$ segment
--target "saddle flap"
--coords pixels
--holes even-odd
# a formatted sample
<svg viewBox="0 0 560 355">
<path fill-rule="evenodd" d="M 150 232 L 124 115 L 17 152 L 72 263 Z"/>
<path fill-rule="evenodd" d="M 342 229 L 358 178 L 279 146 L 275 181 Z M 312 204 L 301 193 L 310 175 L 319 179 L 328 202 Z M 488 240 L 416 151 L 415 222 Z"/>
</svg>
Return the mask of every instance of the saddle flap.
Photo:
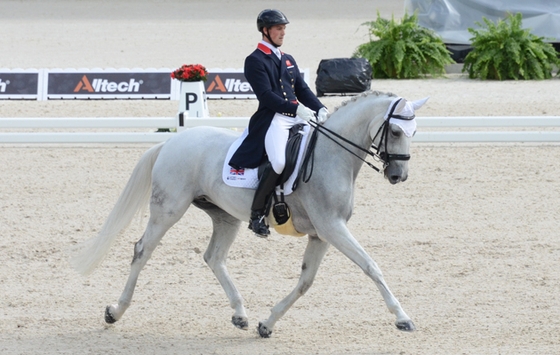
<svg viewBox="0 0 560 355">
<path fill-rule="evenodd" d="M 281 175 L 279 180 L 279 184 L 282 184 L 286 182 L 294 171 L 297 165 L 300 150 L 304 132 L 303 130 L 305 126 L 304 124 L 297 124 L 291 127 L 287 144 L 286 149 L 286 162 L 285 167 Z"/>
</svg>

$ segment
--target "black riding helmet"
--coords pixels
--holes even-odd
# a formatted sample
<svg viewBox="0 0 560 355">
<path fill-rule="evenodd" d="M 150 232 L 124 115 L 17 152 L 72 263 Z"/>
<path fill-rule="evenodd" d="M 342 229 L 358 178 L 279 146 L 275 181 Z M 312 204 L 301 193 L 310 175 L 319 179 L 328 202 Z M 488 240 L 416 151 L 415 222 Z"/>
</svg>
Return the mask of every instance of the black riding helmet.
<svg viewBox="0 0 560 355">
<path fill-rule="evenodd" d="M 273 9 L 268 9 L 261 11 L 257 18 L 257 27 L 259 32 L 263 33 L 274 46 L 279 47 L 272 40 L 269 35 L 264 33 L 263 30 L 265 28 L 270 28 L 276 25 L 284 25 L 289 23 L 287 18 L 281 11 Z"/>
</svg>

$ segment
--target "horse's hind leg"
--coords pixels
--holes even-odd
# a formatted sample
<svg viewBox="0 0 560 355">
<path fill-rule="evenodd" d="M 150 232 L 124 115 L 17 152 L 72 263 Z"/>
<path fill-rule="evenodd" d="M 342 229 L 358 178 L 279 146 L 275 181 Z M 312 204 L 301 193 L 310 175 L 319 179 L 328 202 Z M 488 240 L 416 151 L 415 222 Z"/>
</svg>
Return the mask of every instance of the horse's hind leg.
<svg viewBox="0 0 560 355">
<path fill-rule="evenodd" d="M 230 305 L 235 311 L 232 317 L 232 323 L 239 329 L 248 330 L 248 320 L 241 295 L 235 286 L 228 272 L 226 265 L 226 260 L 229 249 L 236 237 L 241 222 L 217 207 L 214 206 L 210 208 L 204 208 L 213 220 L 213 233 L 208 247 L 204 255 L 204 259 L 215 275 L 225 292 L 230 302 Z"/>
<path fill-rule="evenodd" d="M 117 304 L 107 306 L 105 313 L 105 321 L 110 324 L 119 320 L 130 305 L 136 284 L 141 271 L 151 256 L 153 252 L 168 229 L 178 221 L 186 211 L 188 204 L 183 201 L 179 204 L 174 205 L 162 200 L 158 200 L 154 202 L 154 194 L 150 206 L 150 218 L 145 231 L 141 239 L 135 244 L 133 260 L 132 260 L 130 273 L 124 290 L 119 299 Z"/>
<path fill-rule="evenodd" d="M 320 240 L 317 236 L 309 236 L 308 243 L 304 255 L 302 265 L 302 271 L 297 285 L 293 291 L 279 303 L 272 308 L 271 313 L 268 319 L 259 323 L 258 330 L 260 336 L 264 338 L 268 338 L 272 332 L 275 324 L 301 296 L 303 296 L 311 286 L 314 280 L 321 262 L 328 249 L 329 244 Z"/>
</svg>

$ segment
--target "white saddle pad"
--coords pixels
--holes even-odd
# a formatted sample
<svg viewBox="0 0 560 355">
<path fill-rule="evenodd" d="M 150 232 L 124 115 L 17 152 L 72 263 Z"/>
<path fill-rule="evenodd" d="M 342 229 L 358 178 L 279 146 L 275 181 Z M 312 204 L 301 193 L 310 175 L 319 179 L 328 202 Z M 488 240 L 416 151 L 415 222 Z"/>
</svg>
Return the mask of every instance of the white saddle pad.
<svg viewBox="0 0 560 355">
<path fill-rule="evenodd" d="M 229 186 L 243 188 L 256 189 L 258 185 L 258 168 L 248 169 L 235 169 L 228 165 L 228 163 L 234 153 L 248 134 L 248 129 L 246 128 L 242 134 L 237 140 L 233 142 L 228 151 L 226 158 L 224 162 L 222 175 L 224 183 Z M 287 181 L 284 184 L 284 195 L 288 195 L 293 192 L 292 187 L 294 182 L 297 177 L 307 142 L 310 130 L 310 125 L 305 125 L 302 133 L 303 135 L 300 148 L 297 159 L 296 167 L 294 171 Z M 280 188 L 277 186 L 277 192 L 280 192 Z"/>
</svg>

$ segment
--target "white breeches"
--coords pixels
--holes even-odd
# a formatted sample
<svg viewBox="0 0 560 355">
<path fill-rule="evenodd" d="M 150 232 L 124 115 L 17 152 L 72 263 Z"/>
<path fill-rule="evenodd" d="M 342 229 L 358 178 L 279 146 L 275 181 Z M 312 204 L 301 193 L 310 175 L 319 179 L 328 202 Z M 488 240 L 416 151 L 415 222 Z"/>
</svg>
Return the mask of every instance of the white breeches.
<svg viewBox="0 0 560 355">
<path fill-rule="evenodd" d="M 285 158 L 287 142 L 289 137 L 289 129 L 296 124 L 302 123 L 309 124 L 298 116 L 294 118 L 276 113 L 267 132 L 265 139 L 265 149 L 273 169 L 277 174 L 281 174 L 284 169 L 286 162 L 286 158 Z"/>
</svg>

